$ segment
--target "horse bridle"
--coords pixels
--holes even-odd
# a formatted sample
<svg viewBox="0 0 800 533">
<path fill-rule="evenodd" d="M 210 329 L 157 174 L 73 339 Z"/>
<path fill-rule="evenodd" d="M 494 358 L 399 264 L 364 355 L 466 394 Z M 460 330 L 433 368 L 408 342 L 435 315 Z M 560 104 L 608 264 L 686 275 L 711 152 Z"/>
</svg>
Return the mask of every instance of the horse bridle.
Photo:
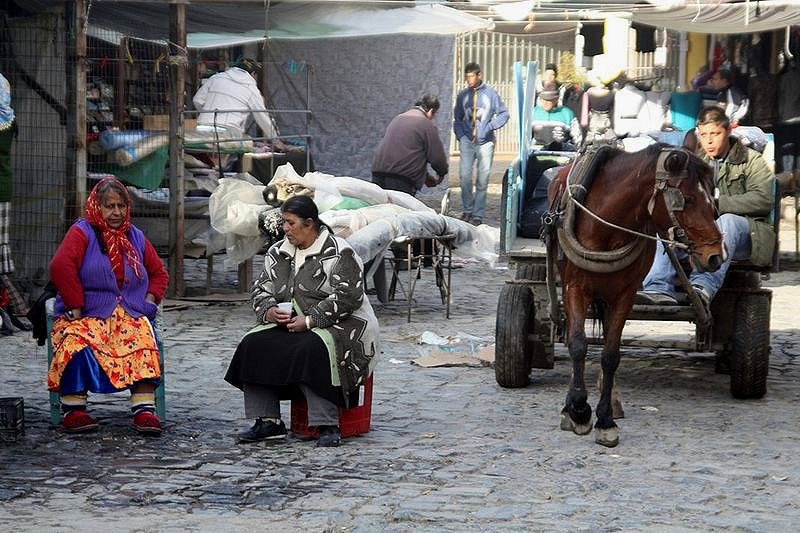
<svg viewBox="0 0 800 533">
<path fill-rule="evenodd" d="M 675 246 L 691 251 L 693 244 L 674 213 L 683 211 L 685 204 L 685 198 L 679 187 L 680 183 L 688 176 L 688 164 L 690 160 L 690 152 L 684 148 L 664 148 L 660 153 L 657 160 L 654 189 L 647 206 L 648 212 L 652 217 L 655 207 L 656 197 L 660 194 L 664 200 L 664 204 L 672 225 L 666 231 L 666 237 L 662 235 L 662 240 Z M 670 172 L 665 167 L 666 160 L 676 152 L 682 152 L 687 156 L 686 161 L 681 170 L 676 172 Z M 709 195 L 707 188 L 703 186 L 704 194 Z"/>
</svg>

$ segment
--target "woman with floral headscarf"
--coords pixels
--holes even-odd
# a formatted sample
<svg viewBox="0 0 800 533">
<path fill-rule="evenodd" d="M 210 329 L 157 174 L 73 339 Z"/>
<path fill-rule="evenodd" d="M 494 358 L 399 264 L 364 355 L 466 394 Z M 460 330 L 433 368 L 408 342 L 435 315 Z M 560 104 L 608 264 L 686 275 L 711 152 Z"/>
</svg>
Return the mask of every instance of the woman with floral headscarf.
<svg viewBox="0 0 800 533">
<path fill-rule="evenodd" d="M 155 318 L 157 307 L 168 285 L 168 275 L 154 248 L 141 231 L 130 223 L 130 198 L 124 184 L 113 178 L 105 178 L 94 187 L 87 201 L 85 216 L 71 226 L 50 263 L 50 277 L 58 291 L 55 307 L 55 320 L 51 334 L 53 357 L 48 376 L 48 390 L 60 393 L 63 416 L 62 427 L 67 432 L 83 432 L 96 429 L 99 423 L 87 413 L 87 392 L 110 393 L 129 389 L 134 428 L 143 434 L 161 434 L 161 424 L 155 413 L 154 391 L 160 380 L 159 354 L 151 322 Z"/>
</svg>

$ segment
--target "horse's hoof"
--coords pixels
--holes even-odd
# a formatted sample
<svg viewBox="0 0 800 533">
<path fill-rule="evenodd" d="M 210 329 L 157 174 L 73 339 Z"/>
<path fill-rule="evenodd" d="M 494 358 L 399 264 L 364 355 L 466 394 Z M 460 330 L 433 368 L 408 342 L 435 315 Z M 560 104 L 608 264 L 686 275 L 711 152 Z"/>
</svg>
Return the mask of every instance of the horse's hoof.
<svg viewBox="0 0 800 533">
<path fill-rule="evenodd" d="M 612 427 L 610 428 L 596 428 L 595 433 L 595 442 L 606 447 L 616 447 L 619 442 L 619 427 Z"/>
<path fill-rule="evenodd" d="M 560 429 L 567 431 L 571 431 L 578 435 L 584 435 L 588 434 L 591 430 L 592 426 L 591 419 L 585 424 L 576 424 L 567 413 L 563 412 L 561 414 Z"/>
<path fill-rule="evenodd" d="M 624 410 L 622 406 L 621 402 L 612 400 L 612 419 L 622 419 L 625 417 Z"/>
</svg>

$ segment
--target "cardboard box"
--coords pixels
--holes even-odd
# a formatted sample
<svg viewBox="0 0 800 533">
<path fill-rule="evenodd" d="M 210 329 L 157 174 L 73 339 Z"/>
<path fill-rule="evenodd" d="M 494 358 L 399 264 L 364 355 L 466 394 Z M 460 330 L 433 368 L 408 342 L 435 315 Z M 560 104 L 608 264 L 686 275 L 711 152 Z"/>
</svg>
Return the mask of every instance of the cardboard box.
<svg viewBox="0 0 800 533">
<path fill-rule="evenodd" d="M 169 115 L 145 115 L 143 123 L 143 129 L 151 131 L 169 131 Z M 184 130 L 187 131 L 195 130 L 197 126 L 197 118 L 184 118 Z"/>
</svg>

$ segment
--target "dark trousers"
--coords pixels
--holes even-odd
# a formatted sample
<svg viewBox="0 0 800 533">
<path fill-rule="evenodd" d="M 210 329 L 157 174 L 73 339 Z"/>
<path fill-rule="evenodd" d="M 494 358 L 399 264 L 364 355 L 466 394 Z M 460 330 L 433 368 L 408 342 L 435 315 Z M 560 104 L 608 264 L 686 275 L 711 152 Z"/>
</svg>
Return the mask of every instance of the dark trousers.
<svg viewBox="0 0 800 533">
<path fill-rule="evenodd" d="M 402 176 L 385 173 L 373 173 L 372 182 L 378 185 L 385 190 L 393 190 L 403 192 L 415 197 L 416 191 L 413 180 Z"/>
</svg>

